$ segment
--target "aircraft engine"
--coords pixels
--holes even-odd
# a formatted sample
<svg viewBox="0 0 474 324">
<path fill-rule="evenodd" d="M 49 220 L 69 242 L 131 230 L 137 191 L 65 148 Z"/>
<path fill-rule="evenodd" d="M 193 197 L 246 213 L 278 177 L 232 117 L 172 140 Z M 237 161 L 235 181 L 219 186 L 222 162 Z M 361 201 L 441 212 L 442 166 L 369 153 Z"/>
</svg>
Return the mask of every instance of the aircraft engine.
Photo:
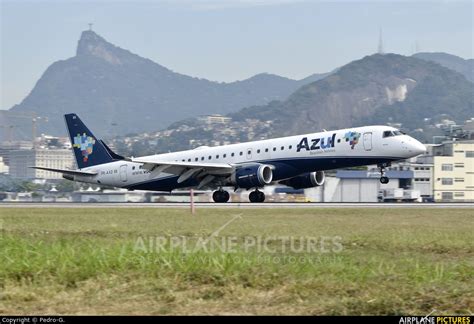
<svg viewBox="0 0 474 324">
<path fill-rule="evenodd" d="M 248 189 L 253 188 L 262 187 L 271 183 L 273 178 L 273 174 L 272 167 L 268 165 L 258 164 L 249 164 L 241 167 L 235 170 L 231 177 L 231 181 L 236 187 Z"/>
<path fill-rule="evenodd" d="M 315 187 L 323 185 L 325 181 L 325 175 L 324 171 L 315 171 L 317 172 L 306 173 L 286 180 L 279 182 L 295 189 L 303 189 Z"/>
</svg>

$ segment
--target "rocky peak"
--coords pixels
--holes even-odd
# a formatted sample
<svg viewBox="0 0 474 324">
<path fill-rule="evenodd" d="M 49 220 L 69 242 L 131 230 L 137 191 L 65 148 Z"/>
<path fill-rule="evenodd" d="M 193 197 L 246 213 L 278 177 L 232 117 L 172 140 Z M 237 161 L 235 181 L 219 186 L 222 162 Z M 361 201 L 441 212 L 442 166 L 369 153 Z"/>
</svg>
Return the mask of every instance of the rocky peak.
<svg viewBox="0 0 474 324">
<path fill-rule="evenodd" d="M 121 61 L 115 52 L 119 49 L 117 47 L 109 43 L 103 38 L 94 32 L 89 30 L 87 31 L 83 31 L 77 47 L 76 56 L 94 56 L 102 59 L 106 61 L 111 64 L 121 64 Z"/>
</svg>

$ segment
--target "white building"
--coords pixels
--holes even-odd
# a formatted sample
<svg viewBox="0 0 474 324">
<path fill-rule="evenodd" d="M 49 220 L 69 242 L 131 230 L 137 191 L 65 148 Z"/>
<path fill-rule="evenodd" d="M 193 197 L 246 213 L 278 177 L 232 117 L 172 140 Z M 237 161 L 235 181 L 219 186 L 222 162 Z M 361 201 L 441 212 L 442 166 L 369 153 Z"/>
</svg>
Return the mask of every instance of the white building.
<svg viewBox="0 0 474 324">
<path fill-rule="evenodd" d="M 217 114 L 212 114 L 214 115 L 203 116 L 199 117 L 199 120 L 208 124 L 222 124 L 224 125 L 229 123 L 232 119 L 232 118 L 225 116 Z"/>
<path fill-rule="evenodd" d="M 71 150 L 63 149 L 38 149 L 34 150 L 13 150 L 9 152 L 9 172 L 12 177 L 20 179 L 59 179 L 63 177 L 59 173 L 29 168 L 32 166 L 38 166 L 52 168 L 67 169 L 71 169 L 75 168 L 75 164 Z"/>
<path fill-rule="evenodd" d="M 433 162 L 434 166 L 433 177 L 433 188 L 435 201 L 474 202 L 474 140 L 465 140 L 463 141 L 451 141 L 445 142 L 438 146 L 433 146 Z"/>
<path fill-rule="evenodd" d="M 0 156 L 0 174 L 8 174 L 9 172 L 9 168 L 5 163 L 3 159 L 4 158 Z"/>
</svg>

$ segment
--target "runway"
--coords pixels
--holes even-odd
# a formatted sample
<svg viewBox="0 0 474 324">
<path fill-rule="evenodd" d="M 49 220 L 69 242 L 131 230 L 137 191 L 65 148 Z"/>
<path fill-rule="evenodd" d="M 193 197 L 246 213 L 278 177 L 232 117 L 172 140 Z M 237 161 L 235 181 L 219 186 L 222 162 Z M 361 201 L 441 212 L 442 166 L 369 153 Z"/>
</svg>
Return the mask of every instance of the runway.
<svg viewBox="0 0 474 324">
<path fill-rule="evenodd" d="M 378 208 L 382 209 L 393 208 L 402 208 L 406 209 L 423 208 L 449 209 L 451 208 L 474 209 L 474 203 L 273 203 L 226 203 L 222 204 L 218 203 L 195 203 L 195 208 L 221 208 L 230 209 L 234 208 L 251 209 L 282 208 Z M 0 208 L 190 208 L 190 203 L 6 203 L 0 203 Z"/>
</svg>

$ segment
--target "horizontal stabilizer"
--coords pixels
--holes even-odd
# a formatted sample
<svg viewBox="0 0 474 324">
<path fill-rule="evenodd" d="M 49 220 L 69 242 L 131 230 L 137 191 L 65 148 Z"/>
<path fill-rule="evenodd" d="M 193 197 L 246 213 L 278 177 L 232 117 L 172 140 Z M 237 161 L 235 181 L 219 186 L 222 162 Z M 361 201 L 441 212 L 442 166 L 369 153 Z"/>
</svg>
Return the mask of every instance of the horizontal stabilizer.
<svg viewBox="0 0 474 324">
<path fill-rule="evenodd" d="M 95 172 L 91 172 L 75 170 L 58 169 L 52 168 L 41 167 L 31 166 L 30 168 L 38 169 L 47 171 L 56 172 L 64 174 L 79 176 L 94 176 L 98 174 Z"/>
</svg>

